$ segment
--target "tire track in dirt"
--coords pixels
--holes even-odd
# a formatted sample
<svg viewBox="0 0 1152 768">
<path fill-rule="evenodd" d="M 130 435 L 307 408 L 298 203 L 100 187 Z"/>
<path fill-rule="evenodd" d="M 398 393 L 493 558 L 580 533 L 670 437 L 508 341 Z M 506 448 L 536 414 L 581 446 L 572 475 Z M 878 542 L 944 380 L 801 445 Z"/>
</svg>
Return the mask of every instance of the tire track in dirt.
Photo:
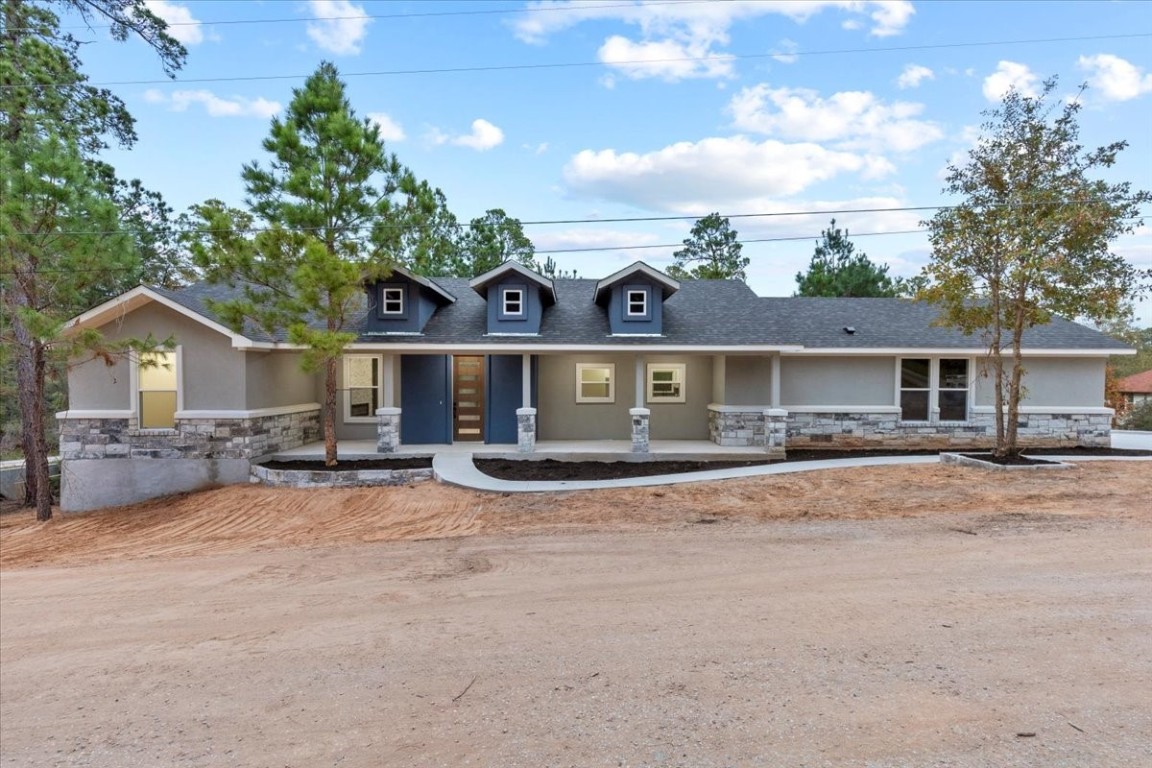
<svg viewBox="0 0 1152 768">
<path fill-rule="evenodd" d="M 940 466 L 873 467 L 672 486 L 532 495 L 485 494 L 433 483 L 373 489 L 273 489 L 260 486 L 232 486 L 76 516 L 59 515 L 49 523 L 37 523 L 29 510 L 0 516 L 0 568 L 78 564 L 105 560 L 180 557 L 283 548 L 474 536 L 480 534 L 556 534 L 580 531 L 648 531 L 716 520 L 751 524 L 784 519 L 868 519 L 929 515 L 943 512 L 991 516 L 1012 512 L 1068 516 L 1148 516 L 1152 487 L 1152 466 L 1143 462 L 1093 462 L 1065 472 L 991 473 L 971 469 Z"/>
</svg>

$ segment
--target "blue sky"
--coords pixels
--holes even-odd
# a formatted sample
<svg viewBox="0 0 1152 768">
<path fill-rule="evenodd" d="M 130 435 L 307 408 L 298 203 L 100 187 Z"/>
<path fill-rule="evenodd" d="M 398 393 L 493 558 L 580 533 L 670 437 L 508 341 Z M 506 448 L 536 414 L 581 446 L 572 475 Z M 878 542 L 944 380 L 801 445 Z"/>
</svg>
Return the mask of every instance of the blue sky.
<svg viewBox="0 0 1152 768">
<path fill-rule="evenodd" d="M 441 189 L 463 223 L 495 206 L 524 221 L 596 220 L 582 223 L 525 226 L 540 252 L 593 247 L 601 250 L 551 254 L 560 266 L 590 277 L 603 276 L 638 258 L 663 269 L 692 221 L 608 222 L 614 218 L 820 212 L 732 219 L 743 241 L 795 237 L 799 240 L 745 244 L 750 285 L 762 295 L 788 295 L 834 210 L 929 207 L 948 202 L 941 194 L 943 168 L 971 146 L 985 110 L 1011 85 L 1030 92 L 1047 76 L 1058 75 L 1063 96 L 1087 82 L 1081 136 L 1089 147 L 1123 138 L 1131 144 L 1108 177 L 1152 189 L 1152 2 L 926 2 L 847 0 L 484 2 L 328 0 L 260 2 L 148 0 L 190 50 L 187 64 L 175 81 L 166 81 L 154 55 L 139 42 L 114 43 L 102 29 L 78 30 L 87 73 L 122 96 L 138 121 L 139 143 L 131 152 L 111 152 L 110 162 L 163 194 L 177 210 L 210 197 L 241 203 L 240 165 L 265 156 L 260 146 L 272 117 L 322 60 L 334 61 L 346 79 L 354 109 L 379 121 L 390 149 L 420 176 Z M 834 214 L 862 250 L 898 275 L 914 275 L 930 255 L 924 234 L 909 234 L 932 210 Z M 1117 243 L 1117 251 L 1141 267 L 1152 268 L 1151 218 L 1138 234 Z M 1152 326 L 1152 301 L 1139 306 L 1138 323 Z"/>
</svg>

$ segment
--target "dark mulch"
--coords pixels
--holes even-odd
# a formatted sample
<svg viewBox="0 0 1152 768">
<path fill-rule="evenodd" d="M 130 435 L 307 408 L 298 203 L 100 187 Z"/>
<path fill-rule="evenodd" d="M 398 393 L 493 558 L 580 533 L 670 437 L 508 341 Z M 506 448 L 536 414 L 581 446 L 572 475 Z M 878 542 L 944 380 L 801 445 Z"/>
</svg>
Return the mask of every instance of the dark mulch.
<svg viewBox="0 0 1152 768">
<path fill-rule="evenodd" d="M 583 461 L 485 459 L 477 457 L 473 462 L 481 472 L 499 479 L 518 481 L 562 481 L 615 479 L 695 472 L 736 467 L 758 466 L 781 461 L 754 460 L 742 461 L 664 461 L 658 460 L 642 462 L 619 461 L 611 462 Z M 786 463 L 809 461 L 869 457 L 912 456 L 934 456 L 942 452 L 937 449 L 900 450 L 870 449 L 849 450 L 794 449 L 787 451 Z M 1152 456 L 1152 451 L 1103 448 L 1047 448 L 1043 449 L 1029 449 L 1025 452 L 1032 455 L 1091 456 Z M 1041 464 L 1050 462 L 1017 457 L 1015 464 Z M 965 454 L 983 458 L 992 454 Z"/>
<path fill-rule="evenodd" d="M 1024 466 L 1047 465 L 1059 464 L 1057 462 L 1038 458 L 1034 458 L 1018 455 L 1011 455 L 998 457 L 988 451 L 987 453 L 966 453 L 960 454 L 966 457 L 976 459 L 988 463 L 1001 466 Z"/>
<path fill-rule="evenodd" d="M 336 472 L 366 470 L 423 469 L 432 467 L 432 457 L 409 457 L 407 458 L 377 459 L 361 459 L 340 461 L 337 465 L 331 467 L 325 466 L 323 460 L 286 460 L 265 462 L 261 465 L 270 469 L 280 470 L 332 471 Z"/>
</svg>

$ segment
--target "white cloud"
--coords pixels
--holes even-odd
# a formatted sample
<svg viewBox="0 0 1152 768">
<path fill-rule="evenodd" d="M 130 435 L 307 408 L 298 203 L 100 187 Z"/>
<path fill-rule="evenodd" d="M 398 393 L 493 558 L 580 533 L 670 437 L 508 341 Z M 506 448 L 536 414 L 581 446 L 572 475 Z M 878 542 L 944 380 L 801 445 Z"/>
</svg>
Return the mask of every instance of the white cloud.
<svg viewBox="0 0 1152 768">
<path fill-rule="evenodd" d="M 773 140 L 757 142 L 741 136 L 726 138 L 707 138 L 697 142 L 682 142 L 645 154 L 604 150 L 585 150 L 572 157 L 563 171 L 568 190 L 575 195 L 621 202 L 643 208 L 693 213 L 705 212 L 753 198 L 762 199 L 795 194 L 812 185 L 845 173 L 855 173 L 867 179 L 878 178 L 893 172 L 895 168 L 885 158 L 830 150 L 813 143 L 789 144 Z"/>
<path fill-rule="evenodd" d="M 203 42 L 205 38 L 202 22 L 194 18 L 190 9 L 177 3 L 166 0 L 145 0 L 144 6 L 169 25 L 167 31 L 173 38 L 186 45 L 196 45 Z"/>
<path fill-rule="evenodd" d="M 1146 93 L 1152 92 L 1152 74 L 1146 74 L 1143 69 L 1136 66 L 1124 59 L 1110 54 L 1099 54 L 1092 56 L 1079 56 L 1078 67 L 1088 73 L 1088 83 L 1091 88 L 1096 89 L 1105 101 L 1128 101 Z"/>
<path fill-rule="evenodd" d="M 488 151 L 504 142 L 504 132 L 498 127 L 485 119 L 475 119 L 471 125 L 471 133 L 455 136 L 448 135 L 435 128 L 431 130 L 429 137 L 432 143 L 437 145 L 448 144 L 467 147 L 480 151 Z"/>
<path fill-rule="evenodd" d="M 814 142 L 833 141 L 838 149 L 908 152 L 941 138 L 943 134 L 935 123 L 916 119 L 924 109 L 922 104 L 908 102 L 886 103 L 868 91 L 849 91 L 836 93 L 826 99 L 813 90 L 797 88 L 771 88 L 765 83 L 744 89 L 732 98 L 729 107 L 736 127 L 742 130 Z"/>
<path fill-rule="evenodd" d="M 388 114 L 381 112 L 371 112 L 366 115 L 379 129 L 380 138 L 387 142 L 399 142 L 405 139 L 406 135 L 401 125 L 390 117 Z"/>
<path fill-rule="evenodd" d="M 663 239 L 655 233 L 602 228 L 581 227 L 573 229 L 554 231 L 543 231 L 533 235 L 533 244 L 540 250 L 595 248 L 603 248 L 610 249 L 659 244 Z"/>
<path fill-rule="evenodd" d="M 543 155 L 549 150 L 549 142 L 542 142 L 537 144 L 522 144 L 521 148 L 536 155 Z"/>
<path fill-rule="evenodd" d="M 887 36 L 901 33 L 915 12 L 910 0 L 729 0 L 725 2 L 649 3 L 589 3 L 570 0 L 538 0 L 527 5 L 527 11 L 512 22 L 516 36 L 524 42 L 542 44 L 553 34 L 585 22 L 600 21 L 618 21 L 639 28 L 636 40 L 618 34 L 607 38 L 600 49 L 600 61 L 634 79 L 653 77 L 675 80 L 691 77 L 731 77 L 731 63 L 720 48 L 729 42 L 728 30 L 737 21 L 768 15 L 781 15 L 800 23 L 827 9 L 870 18 L 872 22 L 870 33 L 875 36 Z M 794 50 L 785 49 L 775 52 L 786 59 L 794 55 Z"/>
<path fill-rule="evenodd" d="M 903 89 L 916 88 L 925 80 L 934 79 L 936 74 L 929 68 L 921 65 L 913 64 L 907 64 L 897 79 L 897 84 L 898 88 Z"/>
<path fill-rule="evenodd" d="M 280 103 L 262 98 L 250 99 L 239 96 L 228 98 L 222 98 L 207 90 L 177 90 L 167 95 L 157 89 L 150 89 L 144 93 L 145 101 L 156 104 L 167 104 L 171 111 L 186 112 L 193 104 L 200 104 L 211 117 L 251 117 L 270 118 L 280 112 L 282 108 Z"/>
<path fill-rule="evenodd" d="M 361 44 L 367 33 L 367 28 L 371 21 L 366 15 L 364 8 L 346 0 L 309 0 L 309 11 L 319 20 L 309 21 L 306 29 L 308 37 L 320 48 L 338 55 L 354 55 L 360 53 Z"/>
<path fill-rule="evenodd" d="M 1034 97 L 1038 95 L 1039 77 L 1030 70 L 1026 64 L 1003 60 L 998 63 L 997 71 L 986 77 L 983 83 L 983 94 L 989 101 L 996 102 L 1001 101 L 1010 90 L 1014 89 L 1023 96 Z"/>
<path fill-rule="evenodd" d="M 659 78 L 669 81 L 692 78 L 726 77 L 732 74 L 731 57 L 713 52 L 706 41 L 691 41 L 684 43 L 672 39 L 647 42 L 634 42 L 622 36 L 615 35 L 608 38 L 598 51 L 598 59 L 630 79 Z M 611 85 L 604 83 L 609 88 L 614 86 L 614 80 Z"/>
<path fill-rule="evenodd" d="M 794 41 L 789 39 L 782 39 L 773 53 L 772 58 L 776 61 L 781 63 L 790 64 L 795 63 L 799 58 L 796 54 L 799 48 L 798 44 Z"/>
</svg>

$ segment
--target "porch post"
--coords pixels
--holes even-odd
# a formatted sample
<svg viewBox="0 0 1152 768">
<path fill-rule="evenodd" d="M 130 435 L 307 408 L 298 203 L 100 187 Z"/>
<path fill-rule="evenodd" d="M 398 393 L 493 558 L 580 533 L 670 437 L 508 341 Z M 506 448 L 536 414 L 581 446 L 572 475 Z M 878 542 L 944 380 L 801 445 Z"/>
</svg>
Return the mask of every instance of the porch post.
<svg viewBox="0 0 1152 768">
<path fill-rule="evenodd" d="M 765 430 L 765 446 L 767 455 L 771 458 L 785 458 L 786 452 L 787 410 L 772 407 L 764 412 Z"/>
<path fill-rule="evenodd" d="M 533 453 L 536 439 L 537 410 L 531 406 L 531 355 L 525 352 L 522 356 L 522 407 L 516 410 L 517 425 L 518 451 L 522 453 Z"/>
<path fill-rule="evenodd" d="M 633 453 L 650 453 L 650 410 L 645 408 L 634 408 L 629 410 L 631 421 L 631 449 Z"/>
<path fill-rule="evenodd" d="M 780 408 L 781 402 L 781 362 L 780 353 L 776 353 L 771 358 L 771 377 L 770 388 L 771 406 L 774 410 Z"/>
<path fill-rule="evenodd" d="M 642 355 L 637 355 L 635 359 L 635 408 L 640 409 L 644 409 L 645 381 L 645 357 Z"/>
<path fill-rule="evenodd" d="M 376 410 L 378 429 L 377 453 L 395 453 L 399 450 L 401 442 L 401 409 L 394 407 L 384 407 Z"/>
<path fill-rule="evenodd" d="M 385 354 L 383 357 L 383 399 L 382 406 L 386 408 L 390 408 L 395 406 L 394 380 L 394 354 Z"/>
</svg>

